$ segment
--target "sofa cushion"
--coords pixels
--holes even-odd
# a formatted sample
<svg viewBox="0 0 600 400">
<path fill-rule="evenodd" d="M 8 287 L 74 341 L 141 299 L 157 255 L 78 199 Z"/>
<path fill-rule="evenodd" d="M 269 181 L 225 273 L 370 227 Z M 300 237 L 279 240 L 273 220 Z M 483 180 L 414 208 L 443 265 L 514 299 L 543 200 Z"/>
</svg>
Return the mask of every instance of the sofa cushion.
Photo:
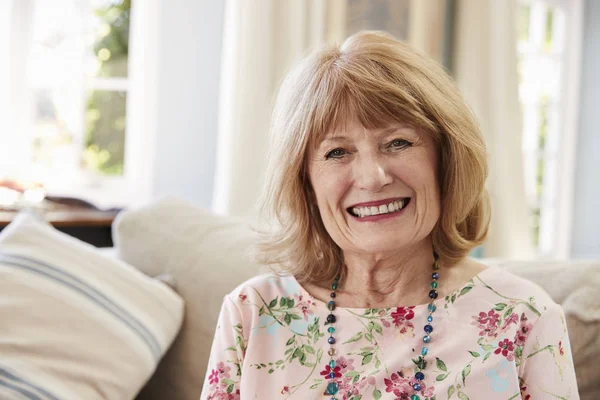
<svg viewBox="0 0 600 400">
<path fill-rule="evenodd" d="M 59 232 L 46 223 L 30 215 L 21 214 L 0 233 L 0 336 L 0 399 L 26 398 L 97 399 L 131 399 L 136 395 L 153 373 L 159 361 L 176 335 L 183 317 L 183 301 L 175 292 L 162 283 L 148 277 L 126 263 L 105 256 L 92 246 Z"/>
<path fill-rule="evenodd" d="M 113 225 L 113 237 L 121 258 L 152 277 L 167 273 L 173 277 L 176 290 L 186 300 L 186 314 L 181 331 L 159 366 L 157 372 L 140 394 L 139 399 L 166 399 L 197 400 L 200 396 L 215 328 L 223 297 L 239 284 L 260 272 L 260 268 L 250 262 L 247 252 L 255 238 L 246 219 L 216 216 L 183 200 L 168 198 L 141 209 L 121 212 Z"/>
</svg>

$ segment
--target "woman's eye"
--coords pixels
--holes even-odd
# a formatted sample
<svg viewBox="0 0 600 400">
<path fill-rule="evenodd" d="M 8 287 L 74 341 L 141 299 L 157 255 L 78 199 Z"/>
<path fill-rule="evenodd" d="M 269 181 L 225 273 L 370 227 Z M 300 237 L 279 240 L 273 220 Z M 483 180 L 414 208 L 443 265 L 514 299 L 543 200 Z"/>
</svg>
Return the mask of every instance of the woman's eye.
<svg viewBox="0 0 600 400">
<path fill-rule="evenodd" d="M 339 158 L 343 157 L 346 153 L 344 149 L 338 148 L 336 149 L 335 149 L 326 154 L 325 158 L 327 159 L 334 158 Z"/>
<path fill-rule="evenodd" d="M 395 149 L 397 149 L 411 146 L 413 144 L 403 139 L 395 139 L 389 143 L 389 147 Z"/>
</svg>

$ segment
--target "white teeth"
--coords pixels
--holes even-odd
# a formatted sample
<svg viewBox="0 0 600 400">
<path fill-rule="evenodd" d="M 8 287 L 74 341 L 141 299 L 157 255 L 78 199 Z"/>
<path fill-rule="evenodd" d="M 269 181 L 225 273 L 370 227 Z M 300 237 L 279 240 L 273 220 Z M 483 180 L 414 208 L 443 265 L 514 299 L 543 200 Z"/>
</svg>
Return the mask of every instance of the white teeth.
<svg viewBox="0 0 600 400">
<path fill-rule="evenodd" d="M 408 201 L 408 198 L 403 200 L 398 200 L 390 203 L 386 205 L 381 205 L 377 207 L 373 206 L 369 207 L 353 207 L 352 211 L 356 216 L 361 217 L 376 215 L 395 212 L 403 209 L 405 205 Z"/>
</svg>

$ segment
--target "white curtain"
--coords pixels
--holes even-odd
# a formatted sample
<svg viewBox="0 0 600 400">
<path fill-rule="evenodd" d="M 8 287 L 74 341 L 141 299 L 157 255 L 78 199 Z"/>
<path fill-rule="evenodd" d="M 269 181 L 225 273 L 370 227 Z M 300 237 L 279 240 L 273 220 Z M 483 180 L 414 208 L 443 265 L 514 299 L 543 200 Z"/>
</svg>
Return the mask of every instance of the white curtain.
<svg viewBox="0 0 600 400">
<path fill-rule="evenodd" d="M 455 36 L 453 58 L 453 69 L 459 88 L 478 118 L 487 141 L 490 163 L 490 175 L 488 184 L 492 205 L 492 222 L 489 237 L 483 248 L 485 257 L 523 259 L 532 257 L 533 253 L 530 231 L 530 219 L 525 198 L 523 173 L 521 116 L 518 93 L 516 18 L 517 14 L 517 0 L 459 0 L 456 5 Z"/>
<path fill-rule="evenodd" d="M 266 165 L 267 141 L 272 104 L 279 84 L 288 70 L 312 49 L 328 42 L 342 43 L 344 37 L 345 17 L 345 0 L 228 0 L 226 4 L 219 112 L 219 133 L 215 189 L 213 208 L 215 212 L 233 215 L 248 215 L 254 213 L 257 199 L 262 187 Z"/>
</svg>

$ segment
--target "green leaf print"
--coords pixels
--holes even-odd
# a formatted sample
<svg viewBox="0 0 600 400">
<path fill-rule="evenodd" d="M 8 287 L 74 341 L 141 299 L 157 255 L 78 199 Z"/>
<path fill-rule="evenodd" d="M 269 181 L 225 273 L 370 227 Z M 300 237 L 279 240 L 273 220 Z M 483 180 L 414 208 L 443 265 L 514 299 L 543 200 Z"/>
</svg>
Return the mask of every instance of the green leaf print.
<svg viewBox="0 0 600 400">
<path fill-rule="evenodd" d="M 374 354 L 370 353 L 366 355 L 365 355 L 362 360 L 362 365 L 365 365 L 369 363 L 373 359 L 373 355 Z"/>
<path fill-rule="evenodd" d="M 466 294 L 472 289 L 473 289 L 473 286 L 467 286 L 463 288 L 460 293 L 460 296 L 462 296 Z"/>
<path fill-rule="evenodd" d="M 447 396 L 448 394 L 448 400 L 452 397 L 455 392 L 455 388 L 454 385 L 453 385 L 448 388 Z"/>
<path fill-rule="evenodd" d="M 495 307 L 494 308 L 495 311 L 500 311 L 504 310 L 507 306 L 507 304 L 505 303 L 497 303 Z"/>
<path fill-rule="evenodd" d="M 436 360 L 437 368 L 442 371 L 447 372 L 447 368 L 444 362 L 440 359 L 436 357 Z"/>
<path fill-rule="evenodd" d="M 287 313 L 286 313 L 284 317 L 284 320 L 287 326 L 288 325 L 291 323 L 292 319 L 291 315 Z"/>
<path fill-rule="evenodd" d="M 346 373 L 345 376 L 349 377 L 354 378 L 358 376 L 360 376 L 360 372 L 356 371 L 350 371 Z"/>
<path fill-rule="evenodd" d="M 356 334 L 351 338 L 347 341 L 342 344 L 346 344 L 358 341 L 363 338 L 363 334 L 364 333 L 360 332 Z"/>
<path fill-rule="evenodd" d="M 470 354 L 474 357 L 480 357 L 480 353 L 472 351 L 469 351 Z"/>
<path fill-rule="evenodd" d="M 380 400 L 382 395 L 381 391 L 380 391 L 376 389 L 374 390 L 372 395 L 374 400 Z"/>
<path fill-rule="evenodd" d="M 450 373 L 445 373 L 447 374 L 441 374 L 436 377 L 436 381 L 442 381 L 448 377 Z"/>
<path fill-rule="evenodd" d="M 462 377 L 463 385 L 467 386 L 466 385 L 465 380 L 468 375 L 470 374 L 471 370 L 471 364 L 468 364 L 462 371 L 461 373 Z"/>
<path fill-rule="evenodd" d="M 490 356 L 491 356 L 492 352 L 487 352 L 489 353 L 486 353 L 484 357 L 482 362 L 486 361 Z"/>
<path fill-rule="evenodd" d="M 276 306 L 278 301 L 278 297 L 274 299 L 269 303 L 269 308 L 272 308 Z"/>
<path fill-rule="evenodd" d="M 493 350 L 495 347 L 494 346 L 489 344 L 486 344 L 481 346 L 483 350 L 487 352 L 488 351 Z"/>
<path fill-rule="evenodd" d="M 458 394 L 459 399 L 464 400 L 469 400 L 469 397 L 465 394 L 463 392 L 459 391 Z"/>
</svg>

